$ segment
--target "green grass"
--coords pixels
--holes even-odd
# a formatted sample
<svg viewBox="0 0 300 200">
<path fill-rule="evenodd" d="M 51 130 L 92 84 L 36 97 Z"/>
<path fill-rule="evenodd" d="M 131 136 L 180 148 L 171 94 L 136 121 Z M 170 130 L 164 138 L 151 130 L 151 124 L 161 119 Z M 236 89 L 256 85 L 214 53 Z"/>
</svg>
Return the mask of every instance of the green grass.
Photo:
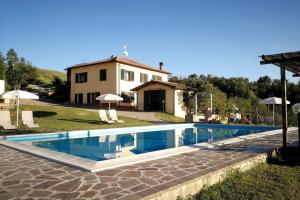
<svg viewBox="0 0 300 200">
<path fill-rule="evenodd" d="M 73 130 L 96 129 L 110 128 L 123 127 L 136 126 L 153 125 L 153 123 L 138 120 L 129 118 L 121 117 L 119 118 L 125 121 L 125 123 L 108 124 L 100 123 L 98 113 L 84 110 L 84 109 L 53 106 L 44 105 L 46 106 L 24 105 L 19 108 L 22 110 L 32 110 L 33 112 L 35 122 L 40 125 L 40 128 L 30 129 L 22 126 L 16 131 L 12 131 L 0 130 L 0 133 L 4 134 L 7 133 L 19 133 L 42 132 L 47 132 L 68 131 Z M 11 117 L 15 125 L 16 119 L 16 113 L 15 109 L 11 109 Z M 21 117 L 20 115 L 19 121 Z"/>
<path fill-rule="evenodd" d="M 205 187 L 197 194 L 193 196 L 189 196 L 184 198 L 178 197 L 178 199 L 193 200 L 225 200 L 254 199 L 252 200 L 261 199 L 268 200 L 281 199 L 285 199 L 296 200 L 300 199 L 300 166 L 286 166 L 282 165 L 270 164 L 263 163 L 258 165 L 252 169 L 244 173 L 237 171 L 230 172 L 224 181 L 210 187 Z"/>
<path fill-rule="evenodd" d="M 158 112 L 156 115 L 156 117 L 164 121 L 174 123 L 181 123 L 185 121 L 185 119 L 184 118 L 176 117 L 176 116 L 161 112 Z"/>
</svg>

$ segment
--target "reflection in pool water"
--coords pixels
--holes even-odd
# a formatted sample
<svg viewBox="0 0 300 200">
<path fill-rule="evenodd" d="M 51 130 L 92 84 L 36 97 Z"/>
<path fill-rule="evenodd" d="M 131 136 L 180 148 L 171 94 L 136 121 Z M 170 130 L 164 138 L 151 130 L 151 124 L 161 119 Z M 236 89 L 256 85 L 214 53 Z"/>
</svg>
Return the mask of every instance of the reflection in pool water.
<svg viewBox="0 0 300 200">
<path fill-rule="evenodd" d="M 178 128 L 171 130 L 167 130 L 144 132 L 140 132 L 115 135 L 105 135 L 94 137 L 74 138 L 43 141 L 39 141 L 33 142 L 33 145 L 39 147 L 61 152 L 98 161 L 138 154 L 172 148 L 180 146 L 190 145 L 203 142 L 211 142 L 219 140 L 253 133 L 262 132 L 262 130 L 254 129 L 240 129 L 218 128 L 213 128 L 195 127 L 193 128 Z"/>
</svg>

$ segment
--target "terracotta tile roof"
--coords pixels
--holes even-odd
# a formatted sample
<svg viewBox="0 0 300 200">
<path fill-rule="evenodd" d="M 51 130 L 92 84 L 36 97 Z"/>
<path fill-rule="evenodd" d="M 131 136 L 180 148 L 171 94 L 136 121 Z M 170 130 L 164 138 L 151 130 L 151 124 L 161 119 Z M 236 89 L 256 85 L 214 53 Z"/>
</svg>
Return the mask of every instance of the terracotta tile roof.
<svg viewBox="0 0 300 200">
<path fill-rule="evenodd" d="M 114 62 L 120 63 L 133 66 L 140 68 L 149 70 L 158 72 L 167 74 L 171 74 L 170 72 L 163 70 L 162 70 L 149 66 L 146 65 L 130 59 L 119 57 L 112 57 L 110 58 L 101 60 L 87 63 L 83 63 L 74 65 L 67 68 L 66 69 L 74 68 L 79 67 L 89 66 L 99 64 L 105 63 Z"/>
<path fill-rule="evenodd" d="M 152 80 L 150 81 L 149 81 L 139 86 L 132 89 L 130 90 L 133 91 L 137 91 L 142 88 L 152 84 L 159 84 L 164 85 L 176 90 L 189 90 L 193 88 L 188 87 L 183 84 L 176 83 L 170 82 L 161 81 L 157 80 Z"/>
</svg>

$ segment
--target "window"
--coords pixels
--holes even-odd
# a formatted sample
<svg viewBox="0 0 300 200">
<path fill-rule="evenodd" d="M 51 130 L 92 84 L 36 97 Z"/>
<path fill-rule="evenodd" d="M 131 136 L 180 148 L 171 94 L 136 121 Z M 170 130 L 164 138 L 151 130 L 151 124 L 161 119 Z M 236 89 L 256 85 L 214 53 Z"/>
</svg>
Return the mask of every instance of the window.
<svg viewBox="0 0 300 200">
<path fill-rule="evenodd" d="M 148 75 L 143 73 L 141 73 L 140 76 L 140 82 L 143 83 L 148 82 Z"/>
<path fill-rule="evenodd" d="M 95 102 L 97 97 L 100 96 L 100 92 L 96 92 L 92 93 L 87 93 L 87 103 L 90 104 Z"/>
<path fill-rule="evenodd" d="M 100 76 L 99 74 L 100 78 L 99 76 L 100 81 L 106 81 L 107 79 L 107 70 L 105 69 L 101 69 L 100 72 Z"/>
<path fill-rule="evenodd" d="M 75 94 L 75 104 L 82 104 L 83 102 L 83 94 L 81 93 L 79 94 Z"/>
<path fill-rule="evenodd" d="M 127 103 L 131 103 L 134 102 L 134 93 L 132 92 L 121 92 L 121 97 L 123 98 L 123 102 Z"/>
<path fill-rule="evenodd" d="M 134 81 L 134 72 L 133 71 L 129 71 L 122 69 L 121 70 L 121 80 L 130 81 Z"/>
<path fill-rule="evenodd" d="M 83 72 L 85 73 L 76 73 L 76 77 L 75 75 L 76 79 L 75 82 L 78 83 L 82 83 L 87 82 L 87 72 Z"/>
<path fill-rule="evenodd" d="M 162 79 L 162 77 L 161 76 L 153 75 L 152 76 L 152 80 L 157 80 L 161 81 Z"/>
</svg>

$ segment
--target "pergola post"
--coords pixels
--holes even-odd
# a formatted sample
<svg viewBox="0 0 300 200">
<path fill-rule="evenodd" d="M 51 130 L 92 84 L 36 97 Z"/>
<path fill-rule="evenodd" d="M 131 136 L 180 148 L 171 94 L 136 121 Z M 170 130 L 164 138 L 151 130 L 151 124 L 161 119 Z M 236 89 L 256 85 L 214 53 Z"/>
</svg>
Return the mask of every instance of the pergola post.
<svg viewBox="0 0 300 200">
<path fill-rule="evenodd" d="M 281 64 L 280 66 L 281 76 L 281 89 L 282 107 L 282 122 L 283 138 L 283 146 L 284 148 L 287 147 L 287 99 L 286 82 L 286 74 L 285 65 Z"/>
<path fill-rule="evenodd" d="M 280 67 L 281 73 L 281 87 L 282 109 L 282 119 L 283 139 L 283 147 L 287 147 L 287 103 L 286 105 L 287 99 L 287 91 L 286 87 L 287 83 L 286 78 L 286 71 L 292 72 L 293 73 L 295 77 L 300 75 L 300 51 L 297 51 L 293 52 L 288 52 L 270 55 L 263 55 L 261 56 L 262 60 L 260 63 L 262 65 L 269 64 L 273 64 L 279 67 Z"/>
</svg>

